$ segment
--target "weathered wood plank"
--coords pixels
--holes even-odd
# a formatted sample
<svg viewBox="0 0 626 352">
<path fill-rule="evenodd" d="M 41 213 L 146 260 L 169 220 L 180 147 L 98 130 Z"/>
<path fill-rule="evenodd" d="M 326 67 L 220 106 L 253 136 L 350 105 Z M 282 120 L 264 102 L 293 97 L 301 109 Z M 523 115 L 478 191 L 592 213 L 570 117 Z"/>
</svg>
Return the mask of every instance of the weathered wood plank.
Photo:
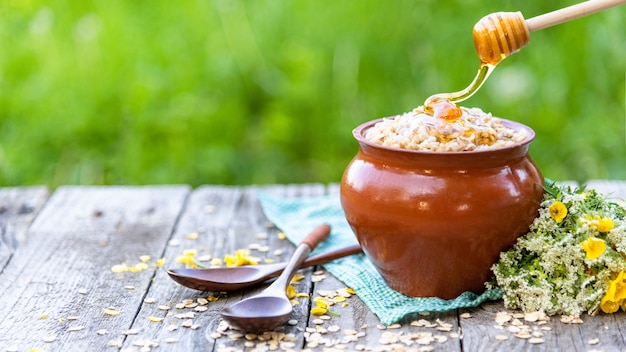
<svg viewBox="0 0 626 352">
<path fill-rule="evenodd" d="M 185 186 L 155 186 L 151 187 L 61 187 L 53 194 L 30 228 L 26 239 L 17 249 L 14 256 L 0 276 L 2 283 L 0 293 L 3 303 L 0 308 L 0 346 L 24 351 L 34 349 L 54 351 L 89 351 L 104 350 L 110 340 L 123 340 L 125 331 L 130 328 L 154 274 L 156 259 L 149 260 L 150 269 L 138 272 L 112 273 L 111 266 L 124 263 L 130 266 L 140 262 L 139 256 L 148 255 L 157 259 L 161 255 L 185 202 L 190 189 Z M 102 311 L 111 305 L 120 312 L 120 316 L 105 316 Z"/>
<path fill-rule="evenodd" d="M 506 310 L 502 302 L 492 302 L 469 310 L 473 317 L 461 320 L 463 335 L 463 346 L 465 351 L 588 351 L 592 350 L 603 351 L 622 351 L 626 348 L 624 335 L 621 331 L 618 323 L 626 318 L 626 314 L 622 312 L 611 315 L 601 314 L 593 317 L 582 315 L 583 324 L 568 324 L 561 321 L 560 316 L 552 316 L 547 323 L 539 322 L 529 322 L 520 317 L 518 322 L 528 327 L 532 337 L 541 338 L 542 340 L 532 340 L 528 337 L 522 338 L 515 335 L 521 326 L 511 321 L 501 326 L 496 321 L 497 312 L 521 313 L 517 311 Z"/>
<path fill-rule="evenodd" d="M 176 263 L 176 258 L 184 255 L 185 250 L 197 250 L 197 259 L 210 258 L 223 258 L 224 254 L 233 252 L 234 248 L 245 245 L 237 240 L 233 225 L 241 212 L 241 207 L 246 208 L 243 189 L 232 187 L 206 186 L 193 190 L 172 237 L 163 255 L 167 263 L 163 269 L 158 271 L 146 295 L 150 299 L 154 299 L 154 303 L 142 303 L 132 328 L 139 330 L 138 335 L 126 340 L 125 348 L 129 348 L 141 341 L 158 341 L 161 347 L 181 351 L 212 350 L 212 344 L 205 336 L 208 327 L 214 322 L 219 321 L 219 308 L 222 304 L 218 302 L 203 303 L 200 307 L 175 307 L 186 300 L 196 301 L 214 296 L 224 300 L 223 294 L 196 291 L 179 285 L 168 277 L 165 268 L 185 267 L 183 263 Z M 163 322 L 150 322 L 149 316 L 164 318 Z M 194 314 L 194 318 L 179 318 L 181 314 Z M 255 235 L 254 229 L 248 228 L 250 237 Z M 201 261 L 205 265 L 210 265 L 210 261 Z M 192 324 L 186 328 L 184 324 Z M 197 311 L 206 308 L 204 312 Z"/>
<path fill-rule="evenodd" d="M 228 294 L 200 292 L 176 285 L 166 274 L 165 269 L 182 265 L 174 260 L 186 249 L 197 249 L 200 256 L 209 254 L 218 259 L 255 243 L 255 248 L 266 246 L 267 251 L 252 250 L 252 255 L 263 259 L 286 260 L 295 246 L 277 237 L 279 230 L 268 224 L 256 197 L 258 190 L 285 197 L 338 193 L 338 185 L 282 185 L 259 187 L 234 187 L 208 186 L 199 188 L 190 193 L 187 186 L 139 187 L 62 187 L 52 195 L 27 231 L 36 211 L 29 213 L 25 209 L 42 207 L 47 197 L 46 188 L 0 190 L 0 228 L 13 230 L 10 258 L 0 272 L 0 332 L 0 349 L 64 351 L 104 350 L 110 341 L 119 342 L 123 349 L 133 350 L 159 345 L 158 350 L 249 350 L 258 340 L 230 340 L 238 332 L 233 330 L 216 339 L 212 335 L 219 327 L 219 312 L 222 308 L 247 296 L 262 288 Z M 323 332 L 330 344 L 352 350 L 359 348 L 374 350 L 393 347 L 383 343 L 386 337 L 404 337 L 418 333 L 428 333 L 447 337 L 443 343 L 434 342 L 429 345 L 440 351 L 545 351 L 560 350 L 583 351 L 626 351 L 626 314 L 583 316 L 584 324 L 564 324 L 556 316 L 544 325 L 526 322 L 535 332 L 542 332 L 544 341 L 536 345 L 516 337 L 509 330 L 496 328 L 495 314 L 504 309 L 501 302 L 488 303 L 472 309 L 407 318 L 398 329 L 377 329 L 378 320 L 356 295 L 347 299 L 348 306 L 336 305 L 333 310 L 340 314 L 318 325 L 310 314 L 311 300 L 319 290 L 336 290 L 344 285 L 330 275 L 318 283 L 311 283 L 311 273 L 322 268 L 304 269 L 305 279 L 296 286 L 298 292 L 310 293 L 311 298 L 300 298 L 292 317 L 298 322 L 278 330 L 292 336 L 283 347 L 297 350 L 306 347 L 304 330 Z M 410 321 L 421 318 L 452 324 L 452 333 L 461 329 L 462 339 L 432 328 L 409 326 Z M 134 273 L 113 274 L 110 269 L 113 264 L 135 265 L 142 254 L 151 255 L 148 270 Z M 624 199 L 625 181 L 590 181 L 588 186 Z M 217 301 L 202 305 L 206 311 L 195 311 L 195 306 L 179 309 L 174 306 L 187 299 L 195 301 L 211 296 L 219 297 Z M 103 309 L 112 306 L 122 313 L 118 316 L 104 316 Z M 158 257 L 167 258 L 165 267 L 157 269 L 155 264 Z M 180 319 L 176 314 L 195 312 L 194 319 Z M 354 341 L 345 334 L 351 330 L 362 333 Z M 163 318 L 162 322 L 150 322 L 149 316 Z M 83 330 L 68 332 L 68 328 L 83 326 Z M 506 335 L 509 339 L 502 341 L 496 339 L 496 335 Z M 322 344 L 311 350 L 320 351 L 329 346 Z M 136 331 L 137 335 L 122 335 L 130 329 Z M 95 332 L 99 329 L 107 329 L 102 337 Z M 421 346 L 414 343 L 406 349 L 417 349 Z M 197 239 L 188 238 L 193 232 L 198 234 Z M 182 326 L 192 320 L 191 329 Z M 469 319 L 459 313 L 471 312 Z M 170 310 L 162 310 L 158 306 L 170 306 Z M 56 338 L 51 342 L 43 342 L 50 337 Z"/>
<path fill-rule="evenodd" d="M 7 264 L 14 252 L 25 239 L 27 229 L 49 196 L 48 188 L 40 186 L 41 187 L 28 187 L 0 188 L 0 273 Z"/>
<path fill-rule="evenodd" d="M 227 254 L 234 254 L 238 249 L 249 248 L 262 248 L 251 250 L 251 255 L 259 258 L 277 261 L 287 260 L 294 247 L 290 242 L 277 238 L 278 230 L 268 224 L 256 196 L 260 188 L 254 187 L 241 188 L 208 186 L 199 188 L 193 192 L 173 237 L 182 244 L 178 247 L 167 246 L 165 253 L 169 267 L 181 267 L 182 264 L 174 262 L 176 257 L 181 254 L 183 249 L 199 249 L 200 255 L 209 253 L 212 257 L 222 259 Z M 223 308 L 258 291 L 264 287 L 226 294 L 220 293 L 201 292 L 176 285 L 164 272 L 159 271 L 147 295 L 159 297 L 160 301 L 155 304 L 143 304 L 133 327 L 143 332 L 138 338 L 144 340 L 156 340 L 161 344 L 177 350 L 196 350 L 219 349 L 226 345 L 235 348 L 244 349 L 246 340 L 232 341 L 229 336 L 240 333 L 231 329 L 218 339 L 210 336 L 218 330 L 221 319 L 218 315 Z M 263 186 L 262 191 L 272 194 L 291 196 L 323 192 L 324 187 L 319 185 Z M 186 299 L 196 301 L 210 296 L 219 297 L 217 301 L 208 303 L 201 313 L 193 310 L 196 308 L 172 309 L 169 313 L 157 310 L 159 304 L 172 306 Z M 304 300 L 303 304 L 295 307 L 293 317 L 299 323 L 295 326 L 287 325 L 282 332 L 296 334 L 298 328 L 303 329 L 307 321 L 309 304 Z M 182 324 L 184 320 L 175 317 L 178 313 L 194 313 L 192 326 L 198 329 L 184 328 Z M 147 318 L 150 314 L 166 318 L 161 324 L 150 323 Z M 304 279 L 304 285 L 298 285 L 298 291 L 310 292 L 310 280 Z M 289 342 L 299 346 L 303 344 L 302 334 L 298 334 L 298 338 Z M 196 232 L 200 235 L 194 240 L 187 240 L 185 235 Z M 133 345 L 133 339 L 127 339 L 126 347 Z M 212 211 L 208 213 L 201 211 L 208 206 Z M 175 331 L 170 331 L 170 326 L 176 326 Z"/>
</svg>

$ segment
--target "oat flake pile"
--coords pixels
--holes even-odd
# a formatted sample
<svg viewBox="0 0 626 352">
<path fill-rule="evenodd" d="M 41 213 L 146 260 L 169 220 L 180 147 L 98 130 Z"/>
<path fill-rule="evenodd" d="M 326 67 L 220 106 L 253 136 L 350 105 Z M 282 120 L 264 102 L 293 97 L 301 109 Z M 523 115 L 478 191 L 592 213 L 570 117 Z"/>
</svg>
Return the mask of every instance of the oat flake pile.
<svg viewBox="0 0 626 352">
<path fill-rule="evenodd" d="M 398 116 L 383 119 L 367 131 L 365 137 L 371 142 L 385 146 L 403 149 L 438 152 L 461 152 L 496 149 L 506 147 L 527 139 L 527 134 L 525 130 L 518 131 L 508 128 L 502 124 L 502 120 L 482 111 L 478 108 L 461 108 L 463 113 L 461 118 L 453 122 L 444 122 L 439 119 L 425 113 L 421 106 L 412 111 Z"/>
</svg>

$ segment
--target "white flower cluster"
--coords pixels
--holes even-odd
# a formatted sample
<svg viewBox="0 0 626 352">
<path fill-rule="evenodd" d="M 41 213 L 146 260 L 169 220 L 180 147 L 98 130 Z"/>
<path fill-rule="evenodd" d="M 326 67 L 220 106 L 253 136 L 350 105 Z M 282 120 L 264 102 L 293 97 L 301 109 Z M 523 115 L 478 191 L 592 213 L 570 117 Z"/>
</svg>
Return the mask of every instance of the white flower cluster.
<svg viewBox="0 0 626 352">
<path fill-rule="evenodd" d="M 582 189 L 573 190 L 549 182 L 546 186 L 546 194 L 539 210 L 538 216 L 531 225 L 528 233 L 520 237 L 512 249 L 502 253 L 498 262 L 493 265 L 494 280 L 486 284 L 488 288 L 500 288 L 503 292 L 505 305 L 509 308 L 522 310 L 526 312 L 542 311 L 548 314 L 563 314 L 577 316 L 586 311 L 594 315 L 599 309 L 601 300 L 605 295 L 610 282 L 621 272 L 626 270 L 626 212 L 625 207 L 593 190 L 586 192 Z"/>
</svg>

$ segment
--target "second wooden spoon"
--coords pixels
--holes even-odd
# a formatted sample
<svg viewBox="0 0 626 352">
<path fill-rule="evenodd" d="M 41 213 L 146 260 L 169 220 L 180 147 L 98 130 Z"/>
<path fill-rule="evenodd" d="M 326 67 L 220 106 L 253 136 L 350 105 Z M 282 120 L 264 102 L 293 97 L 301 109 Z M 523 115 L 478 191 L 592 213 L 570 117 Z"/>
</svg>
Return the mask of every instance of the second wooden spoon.
<svg viewBox="0 0 626 352">
<path fill-rule="evenodd" d="M 199 269 L 190 269 L 185 268 L 168 270 L 168 274 L 173 280 L 182 285 L 199 291 L 218 292 L 230 292 L 248 288 L 273 278 L 279 276 L 286 266 L 288 262 L 279 262 L 281 263 L 242 266 Z M 360 245 L 356 244 L 351 246 L 324 253 L 319 254 L 308 257 L 299 268 L 309 267 L 326 263 L 336 259 L 360 253 L 363 253 Z"/>
</svg>

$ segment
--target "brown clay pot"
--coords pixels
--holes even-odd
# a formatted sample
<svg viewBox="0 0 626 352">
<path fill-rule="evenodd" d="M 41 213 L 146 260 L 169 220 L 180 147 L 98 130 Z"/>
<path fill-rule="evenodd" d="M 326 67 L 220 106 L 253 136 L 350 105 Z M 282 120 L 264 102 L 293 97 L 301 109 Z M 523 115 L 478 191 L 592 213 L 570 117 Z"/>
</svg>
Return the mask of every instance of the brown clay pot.
<svg viewBox="0 0 626 352">
<path fill-rule="evenodd" d="M 408 296 L 451 299 L 466 291 L 480 293 L 484 291 L 484 284 L 491 276 L 490 266 L 499 258 L 499 253 L 513 245 L 517 237 L 525 233 L 536 216 L 543 196 L 543 178 L 540 171 L 528 154 L 528 148 L 535 135 L 532 129 L 516 122 L 504 120 L 504 125 L 517 130 L 526 129 L 529 137 L 524 141 L 509 147 L 487 151 L 441 153 L 405 150 L 382 146 L 365 140 L 364 131 L 380 120 L 375 120 L 357 127 L 352 133 L 360 145 L 358 153 L 348 166 L 342 178 L 340 196 L 345 215 L 365 252 L 390 287 Z"/>
</svg>

